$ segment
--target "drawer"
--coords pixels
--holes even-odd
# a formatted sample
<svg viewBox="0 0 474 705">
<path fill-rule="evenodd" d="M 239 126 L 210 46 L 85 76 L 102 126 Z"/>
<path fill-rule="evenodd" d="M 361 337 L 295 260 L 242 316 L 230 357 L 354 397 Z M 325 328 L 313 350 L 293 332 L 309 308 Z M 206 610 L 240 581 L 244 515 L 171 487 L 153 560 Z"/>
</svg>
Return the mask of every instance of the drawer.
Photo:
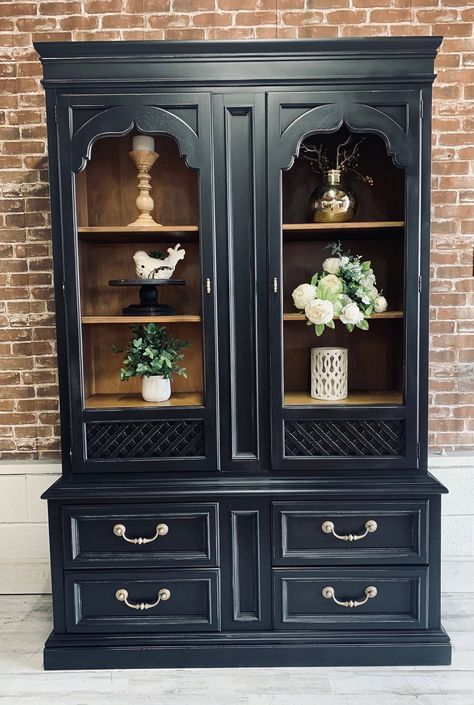
<svg viewBox="0 0 474 705">
<path fill-rule="evenodd" d="M 118 505 L 64 506 L 62 510 L 64 533 L 65 567 L 87 566 L 126 565 L 148 564 L 154 566 L 204 567 L 217 565 L 217 546 L 218 536 L 216 503 L 195 503 L 191 504 L 160 504 Z"/>
<path fill-rule="evenodd" d="M 273 575 L 274 597 L 274 622 L 276 630 L 295 629 L 329 630 L 348 629 L 360 630 L 372 629 L 414 629 L 427 627 L 427 568 L 421 567 L 367 568 L 274 569 Z"/>
<path fill-rule="evenodd" d="M 71 633 L 144 632 L 199 632 L 218 631 L 220 622 L 219 613 L 219 569 L 195 570 L 180 569 L 175 571 L 163 570 L 133 571 L 118 570 L 96 571 L 69 571 L 65 573 L 66 630 Z"/>
<path fill-rule="evenodd" d="M 373 564 L 428 563 L 428 500 L 399 500 L 394 501 L 330 502 L 311 502 L 273 503 L 274 565 L 312 565 L 316 562 L 327 564 Z"/>
</svg>

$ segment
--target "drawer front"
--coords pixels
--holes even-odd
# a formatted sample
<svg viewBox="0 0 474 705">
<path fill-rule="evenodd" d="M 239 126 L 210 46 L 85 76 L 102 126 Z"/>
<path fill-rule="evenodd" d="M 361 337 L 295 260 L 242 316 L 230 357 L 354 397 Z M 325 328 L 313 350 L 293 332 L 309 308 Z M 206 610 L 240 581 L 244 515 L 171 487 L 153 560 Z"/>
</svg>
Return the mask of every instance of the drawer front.
<svg viewBox="0 0 474 705">
<path fill-rule="evenodd" d="M 206 632 L 219 630 L 219 598 L 220 590 L 218 569 L 206 570 L 181 570 L 174 571 L 163 570 L 133 571 L 70 571 L 65 573 L 66 629 L 70 633 L 145 632 Z M 137 609 L 133 606 L 142 605 L 142 609 Z"/>
<path fill-rule="evenodd" d="M 186 504 L 83 506 L 66 506 L 62 508 L 65 538 L 65 568 L 83 565 L 131 565 L 144 564 L 175 567 L 200 566 L 216 566 L 218 533 L 217 520 L 217 503 L 194 503 Z"/>
<path fill-rule="evenodd" d="M 395 501 L 327 502 L 309 502 L 273 503 L 274 565 L 314 565 L 315 561 L 331 564 L 349 563 L 372 564 L 428 563 L 428 500 L 399 500 Z"/>
<path fill-rule="evenodd" d="M 368 567 L 359 569 L 327 569 L 274 569 L 274 621 L 276 630 L 296 629 L 327 630 L 350 629 L 356 630 L 377 629 L 414 629 L 427 627 L 427 567 L 413 567 L 377 569 Z M 336 600 L 345 604 L 338 604 Z"/>
</svg>

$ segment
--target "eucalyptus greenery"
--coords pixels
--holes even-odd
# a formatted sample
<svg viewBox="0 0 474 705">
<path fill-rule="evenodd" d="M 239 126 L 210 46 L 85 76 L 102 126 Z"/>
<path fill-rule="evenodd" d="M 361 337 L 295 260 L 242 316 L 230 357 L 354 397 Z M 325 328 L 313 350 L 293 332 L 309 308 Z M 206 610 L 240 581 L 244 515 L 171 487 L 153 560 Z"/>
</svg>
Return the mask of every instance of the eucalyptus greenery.
<svg viewBox="0 0 474 705">
<path fill-rule="evenodd" d="M 114 346 L 113 351 L 117 353 L 125 353 L 121 375 L 121 380 L 125 381 L 135 376 L 161 376 L 166 379 L 171 379 L 174 373 L 186 378 L 185 368 L 180 366 L 180 361 L 185 357 L 180 351 L 190 344 L 185 341 L 180 341 L 169 335 L 165 327 L 150 323 L 144 326 L 135 324 L 131 328 L 135 336 L 129 341 L 128 348 L 124 349 Z"/>
</svg>

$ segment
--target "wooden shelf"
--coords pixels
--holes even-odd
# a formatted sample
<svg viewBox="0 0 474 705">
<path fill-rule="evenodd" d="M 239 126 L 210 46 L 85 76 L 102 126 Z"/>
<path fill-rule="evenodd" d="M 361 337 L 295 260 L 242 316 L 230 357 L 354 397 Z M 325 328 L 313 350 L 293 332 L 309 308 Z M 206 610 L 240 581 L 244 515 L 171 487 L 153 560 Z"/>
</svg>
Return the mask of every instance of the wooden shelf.
<svg viewBox="0 0 474 705">
<path fill-rule="evenodd" d="M 78 227 L 78 233 L 80 240 L 92 243 L 131 243 L 156 243 L 177 242 L 185 243 L 188 242 L 198 242 L 199 227 L 196 225 L 163 225 L 139 228 L 127 226 L 111 226 L 82 226 Z"/>
<path fill-rule="evenodd" d="M 376 319 L 400 319 L 404 317 L 403 311 L 388 311 L 381 313 L 375 313 L 368 317 L 368 321 Z M 303 321 L 307 320 L 305 314 L 293 313 L 283 313 L 283 321 Z M 339 318 L 337 315 L 335 318 Z"/>
<path fill-rule="evenodd" d="M 365 222 L 349 221 L 351 222 L 331 223 L 287 223 L 283 224 L 282 229 L 285 231 L 325 230 L 348 230 L 367 229 L 400 228 L 404 227 L 404 221 L 369 221 Z"/>
<path fill-rule="evenodd" d="M 130 393 L 126 394 L 96 394 L 87 398 L 85 404 L 85 409 L 124 408 L 149 408 L 153 407 L 158 408 L 199 406 L 203 406 L 203 396 L 202 392 L 182 392 L 180 393 L 173 393 L 168 401 L 157 403 L 144 401 L 140 394 L 136 394 Z"/>
<path fill-rule="evenodd" d="M 346 399 L 335 401 L 330 401 L 313 399 L 309 392 L 303 392 L 299 391 L 291 392 L 285 392 L 284 399 L 284 406 L 346 406 L 354 406 L 358 405 L 362 406 L 373 405 L 399 405 L 403 404 L 403 397 L 401 393 L 396 391 L 351 391 Z"/>
<path fill-rule="evenodd" d="M 136 234 L 153 232 L 151 233 L 163 233 L 198 232 L 199 229 L 197 225 L 159 225 L 147 227 L 119 226 L 109 225 L 111 226 L 84 226 L 78 227 L 78 233 L 125 233 Z"/>
<path fill-rule="evenodd" d="M 81 320 L 83 324 L 123 324 L 146 323 L 194 323 L 199 323 L 203 320 L 200 315 L 188 315 L 153 316 L 83 316 Z"/>
</svg>

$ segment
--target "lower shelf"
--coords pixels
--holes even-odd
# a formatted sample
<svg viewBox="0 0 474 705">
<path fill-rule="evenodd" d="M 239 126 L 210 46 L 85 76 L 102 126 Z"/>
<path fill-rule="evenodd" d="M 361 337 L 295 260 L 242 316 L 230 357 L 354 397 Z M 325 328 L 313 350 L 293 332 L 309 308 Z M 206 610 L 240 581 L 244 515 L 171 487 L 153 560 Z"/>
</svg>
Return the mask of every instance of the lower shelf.
<svg viewBox="0 0 474 705">
<path fill-rule="evenodd" d="M 383 390 L 381 391 L 351 391 L 345 399 L 333 401 L 321 400 L 312 398 L 309 392 L 299 391 L 290 391 L 285 393 L 284 398 L 284 406 L 354 406 L 358 405 L 362 406 L 375 405 L 403 405 L 403 394 L 397 391 Z"/>
<path fill-rule="evenodd" d="M 140 394 L 96 394 L 91 396 L 86 399 L 85 404 L 85 409 L 122 408 L 154 408 L 203 406 L 203 392 L 181 392 L 179 393 L 173 393 L 169 400 L 162 402 L 148 402 L 144 401 Z"/>
</svg>

